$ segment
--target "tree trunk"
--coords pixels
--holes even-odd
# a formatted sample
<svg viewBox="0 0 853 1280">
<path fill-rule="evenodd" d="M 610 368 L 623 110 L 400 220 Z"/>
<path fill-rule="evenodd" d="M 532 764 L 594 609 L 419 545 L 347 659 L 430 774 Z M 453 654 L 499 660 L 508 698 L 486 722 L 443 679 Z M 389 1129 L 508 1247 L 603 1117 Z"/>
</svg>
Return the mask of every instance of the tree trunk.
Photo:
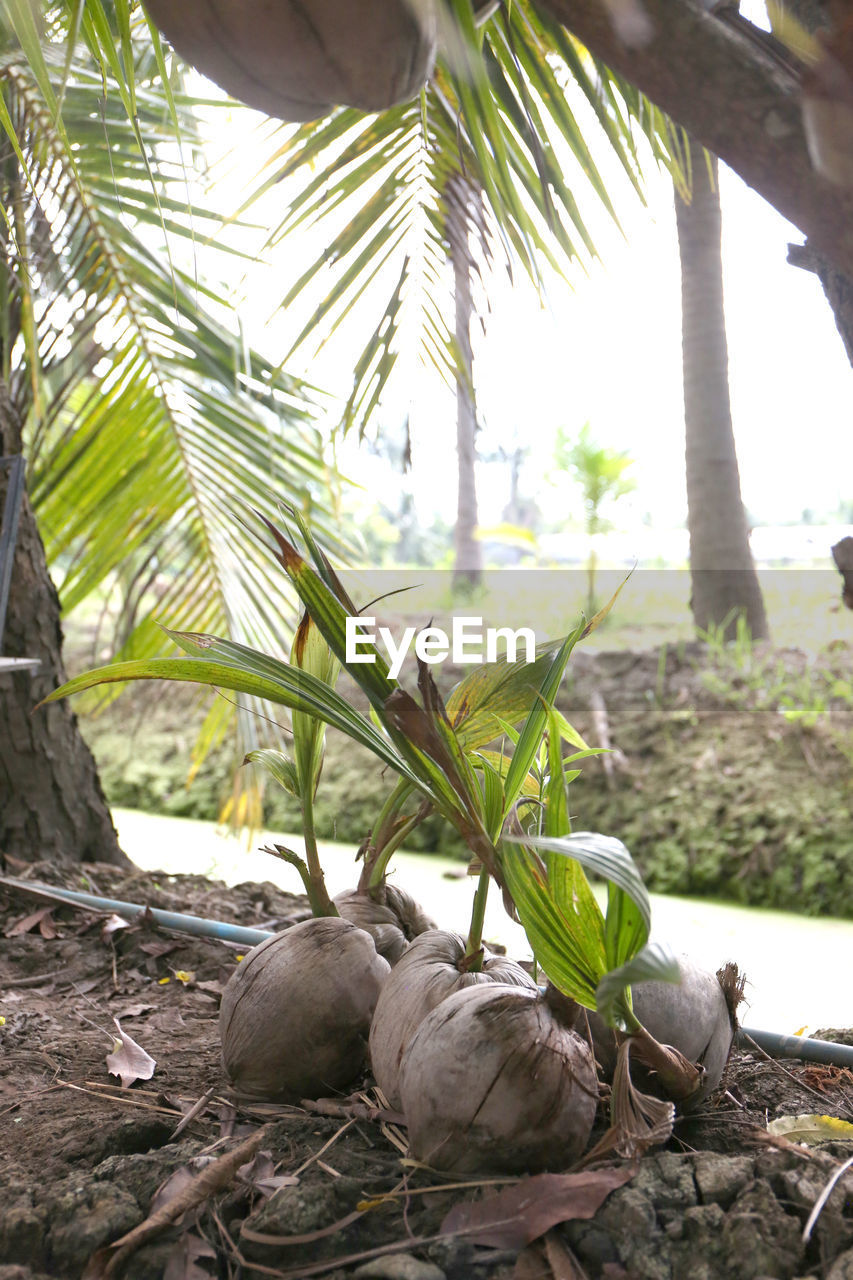
<svg viewBox="0 0 853 1280">
<path fill-rule="evenodd" d="M 590 52 L 629 81 L 689 131 L 808 236 L 812 244 L 835 269 L 853 278 L 853 188 L 838 187 L 815 171 L 808 148 L 802 116 L 798 75 L 768 53 L 766 34 L 736 16 L 736 7 L 697 0 L 641 0 L 653 38 L 638 42 L 625 41 L 610 16 L 614 7 L 599 0 L 535 0 L 536 6 L 566 27 Z"/>
<path fill-rule="evenodd" d="M 735 635 L 737 613 L 743 613 L 754 639 L 767 636 L 767 619 L 749 544 L 749 533 L 742 500 L 731 414 L 723 294 L 721 246 L 721 216 L 716 158 L 709 169 L 702 147 L 691 141 L 692 199 L 688 205 L 676 194 L 676 214 L 682 274 L 682 318 L 688 524 L 690 539 L 691 607 L 698 630 L 726 623 L 726 639 Z"/>
<path fill-rule="evenodd" d="M 121 849 L 99 781 L 95 762 L 79 730 L 77 718 L 67 699 L 33 712 L 33 706 L 66 679 L 61 650 L 62 641 L 59 598 L 48 573 L 43 546 L 27 495 L 23 496 L 2 651 L 5 656 L 36 658 L 42 663 L 37 673 L 0 673 L 0 858 L 68 864 L 96 861 L 130 865 Z M 20 452 L 20 428 L 4 384 L 0 380 L 0 453 Z M 0 509 L 5 498 L 6 474 L 0 470 Z"/>
<path fill-rule="evenodd" d="M 471 254 L 469 238 L 472 192 L 465 178 L 457 174 L 447 185 L 447 229 L 454 280 L 455 314 L 455 337 L 462 369 L 456 379 L 457 421 L 457 515 L 454 534 L 455 552 L 453 584 L 478 585 L 482 575 L 482 547 L 476 536 L 478 521 L 478 507 L 476 483 L 476 411 L 473 378 L 473 359 L 470 328 L 473 311 L 471 280 Z"/>
</svg>

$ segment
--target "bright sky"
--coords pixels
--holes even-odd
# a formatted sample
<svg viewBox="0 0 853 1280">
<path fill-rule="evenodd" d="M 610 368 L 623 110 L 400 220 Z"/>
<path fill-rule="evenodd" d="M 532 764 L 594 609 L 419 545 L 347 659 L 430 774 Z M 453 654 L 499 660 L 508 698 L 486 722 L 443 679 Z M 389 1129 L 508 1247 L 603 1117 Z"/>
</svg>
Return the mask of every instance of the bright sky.
<svg viewBox="0 0 853 1280">
<path fill-rule="evenodd" d="M 679 269 L 671 182 L 649 165 L 644 209 L 609 160 L 605 146 L 595 152 L 616 202 L 625 238 L 590 197 L 582 205 L 601 257 L 586 276 L 576 269 L 568 282 L 552 278 L 545 309 L 523 275 L 510 287 L 502 267 L 491 276 L 486 337 L 478 342 L 475 372 L 484 452 L 523 443 L 531 449 L 521 488 L 554 516 L 572 499 L 542 481 L 550 466 L 557 427 L 580 428 L 588 419 L 601 443 L 631 452 L 637 491 L 620 505 L 620 525 L 631 526 L 650 512 L 654 526 L 668 528 L 683 523 L 686 507 L 684 492 Z M 764 522 L 791 522 L 806 508 L 827 514 L 852 497 L 848 479 L 853 473 L 853 375 L 817 277 L 786 264 L 786 245 L 803 237 L 734 175 L 724 169 L 721 179 L 724 232 L 725 289 L 733 411 L 745 503 L 753 517 Z M 421 519 L 455 517 L 455 399 L 434 379 L 409 377 L 381 416 L 394 431 L 410 411 L 414 430 L 414 491 Z M 274 315 L 286 282 L 316 257 L 324 241 L 302 233 L 289 241 L 288 258 L 249 273 L 244 317 L 250 341 L 280 359 L 292 318 Z M 317 385 L 347 395 L 356 345 L 344 336 L 308 362 L 308 351 L 289 365 Z M 387 497 L 399 481 L 352 440 L 340 455 L 349 474 Z M 508 472 L 504 466 L 480 466 L 481 524 L 497 524 L 507 498 Z M 244 189 L 259 164 L 242 116 L 219 142 L 239 148 L 241 168 L 228 177 L 233 188 Z M 275 189 L 269 216 L 279 216 L 287 198 L 285 183 Z"/>
</svg>

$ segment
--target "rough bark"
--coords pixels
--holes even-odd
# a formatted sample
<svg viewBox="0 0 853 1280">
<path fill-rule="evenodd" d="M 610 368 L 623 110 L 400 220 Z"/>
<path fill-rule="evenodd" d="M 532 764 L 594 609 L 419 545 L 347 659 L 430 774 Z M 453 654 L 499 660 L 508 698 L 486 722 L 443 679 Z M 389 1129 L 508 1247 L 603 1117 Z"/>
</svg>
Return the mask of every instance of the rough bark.
<svg viewBox="0 0 853 1280">
<path fill-rule="evenodd" d="M 686 204 L 676 193 L 676 213 L 682 273 L 682 319 L 688 525 L 690 539 L 691 607 L 699 631 L 726 623 L 727 639 L 734 635 L 737 613 L 743 613 L 754 639 L 767 635 L 767 619 L 749 544 L 749 532 L 742 500 L 730 404 L 721 258 L 721 216 L 716 160 L 708 167 L 701 147 L 691 140 L 692 200 Z"/>
<path fill-rule="evenodd" d="M 457 515 L 454 533 L 455 553 L 454 582 L 475 585 L 481 580 L 483 566 L 481 545 L 476 536 L 478 521 L 478 505 L 476 483 L 476 409 L 474 392 L 471 329 L 473 306 L 471 274 L 472 268 L 469 238 L 471 190 L 465 178 L 459 175 L 450 180 L 446 189 L 447 209 L 447 229 L 454 280 L 455 314 L 455 337 L 462 370 L 456 380 L 457 420 Z"/>
<path fill-rule="evenodd" d="M 756 34 L 749 35 L 749 24 L 729 25 L 703 7 L 699 0 L 641 0 L 654 32 L 651 39 L 640 47 L 625 45 L 614 28 L 603 0 L 536 0 L 540 9 L 567 27 L 591 52 L 624 76 L 737 173 L 808 236 L 814 249 L 839 271 L 853 278 L 853 192 L 835 186 L 815 173 L 808 151 L 801 115 L 798 79 L 769 56 Z"/>
<path fill-rule="evenodd" d="M 66 700 L 32 712 L 34 705 L 67 678 L 63 664 L 59 598 L 47 570 L 44 549 L 27 495 L 23 497 L 3 645 L 5 656 L 38 658 L 42 665 L 36 675 L 0 673 L 0 858 L 64 863 L 103 861 L 123 865 L 128 861 L 121 849 L 99 781 L 95 762 L 79 730 L 77 717 Z M 0 453 L 20 451 L 20 431 L 5 388 L 0 381 Z M 0 507 L 5 497 L 5 473 L 0 470 Z"/>
<path fill-rule="evenodd" d="M 853 537 L 848 536 L 840 540 L 832 549 L 833 558 L 841 576 L 843 584 L 842 591 L 842 600 L 847 608 L 853 609 Z"/>
</svg>

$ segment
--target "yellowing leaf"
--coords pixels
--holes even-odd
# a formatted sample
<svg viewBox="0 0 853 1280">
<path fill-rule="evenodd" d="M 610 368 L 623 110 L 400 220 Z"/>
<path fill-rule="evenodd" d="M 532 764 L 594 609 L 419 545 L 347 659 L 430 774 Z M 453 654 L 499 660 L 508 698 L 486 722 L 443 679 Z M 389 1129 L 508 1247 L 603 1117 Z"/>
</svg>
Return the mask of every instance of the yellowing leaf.
<svg viewBox="0 0 853 1280">
<path fill-rule="evenodd" d="M 195 972 L 180 969 L 174 971 L 175 978 L 185 985 L 189 984 L 195 981 Z"/>
<path fill-rule="evenodd" d="M 782 1116 L 768 1123 L 767 1128 L 769 1133 L 787 1138 L 789 1141 L 812 1145 L 831 1140 L 849 1141 L 853 1143 L 853 1124 L 833 1116 L 813 1114 L 804 1114 L 796 1116 Z"/>
<path fill-rule="evenodd" d="M 164 977 L 158 980 L 158 985 L 165 985 L 170 983 L 171 979 L 168 977 Z"/>
</svg>

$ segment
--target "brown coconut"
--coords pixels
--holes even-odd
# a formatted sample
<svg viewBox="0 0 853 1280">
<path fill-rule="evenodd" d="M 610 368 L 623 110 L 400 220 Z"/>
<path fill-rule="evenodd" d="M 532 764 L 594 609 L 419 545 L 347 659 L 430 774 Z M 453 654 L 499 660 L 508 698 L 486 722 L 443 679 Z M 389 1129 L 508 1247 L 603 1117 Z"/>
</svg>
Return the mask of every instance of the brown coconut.
<svg viewBox="0 0 853 1280">
<path fill-rule="evenodd" d="M 411 896 L 395 885 L 385 884 L 384 889 L 385 903 L 378 903 L 356 889 L 344 891 L 335 896 L 334 902 L 342 916 L 371 934 L 377 951 L 394 967 L 405 951 L 411 940 L 425 931 L 436 929 L 435 924 Z"/>
<path fill-rule="evenodd" d="M 459 967 L 466 950 L 464 939 L 459 935 L 440 929 L 422 933 L 414 939 L 395 967 L 379 998 L 370 1031 L 369 1046 L 371 1067 L 376 1081 L 392 1107 L 400 1107 L 399 1074 L 404 1051 L 423 1019 L 439 1004 L 453 993 L 465 988 L 498 983 L 537 991 L 536 983 L 521 966 L 505 957 L 486 952 L 480 972 L 465 972 Z"/>
<path fill-rule="evenodd" d="M 682 977 L 680 984 L 661 982 L 641 982 L 632 987 L 632 1003 L 635 1014 L 644 1027 L 659 1043 L 671 1046 L 705 1070 L 700 1087 L 680 1108 L 687 1109 L 703 1101 L 719 1084 L 729 1056 L 736 1027 L 734 1010 L 740 995 L 725 989 L 718 975 L 697 966 L 686 955 L 678 956 Z M 597 1015 L 591 1012 L 589 1020 L 596 1056 L 607 1077 L 611 1076 L 616 1062 L 617 1036 Z M 653 1075 L 639 1080 L 643 1088 L 660 1093 Z M 733 984 L 737 985 L 736 969 Z"/>
<path fill-rule="evenodd" d="M 224 989 L 220 1012 L 220 1029 L 223 1068 L 230 1082 L 240 1094 L 272 1100 L 291 1101 L 322 1096 L 348 1087 L 366 1065 L 368 1030 L 380 990 L 390 970 L 387 962 L 377 954 L 372 937 L 345 919 L 328 917 L 306 920 L 261 943 L 247 954 Z"/>
<path fill-rule="evenodd" d="M 437 20 L 433 0 L 145 0 L 149 15 L 183 58 L 237 99 L 265 113 L 291 121 L 310 120 L 326 114 L 334 105 L 347 105 L 365 111 L 379 111 L 417 96 L 430 74 L 435 57 Z"/>
<path fill-rule="evenodd" d="M 588 1143 L 598 1103 L 598 1084 L 592 1054 L 586 1042 L 562 1023 L 537 991 L 495 984 L 461 990 L 447 998 L 423 1020 L 404 1054 L 401 1071 L 401 1097 L 413 1157 L 452 1174 L 527 1173 L 565 1169 L 579 1157 Z"/>
</svg>

